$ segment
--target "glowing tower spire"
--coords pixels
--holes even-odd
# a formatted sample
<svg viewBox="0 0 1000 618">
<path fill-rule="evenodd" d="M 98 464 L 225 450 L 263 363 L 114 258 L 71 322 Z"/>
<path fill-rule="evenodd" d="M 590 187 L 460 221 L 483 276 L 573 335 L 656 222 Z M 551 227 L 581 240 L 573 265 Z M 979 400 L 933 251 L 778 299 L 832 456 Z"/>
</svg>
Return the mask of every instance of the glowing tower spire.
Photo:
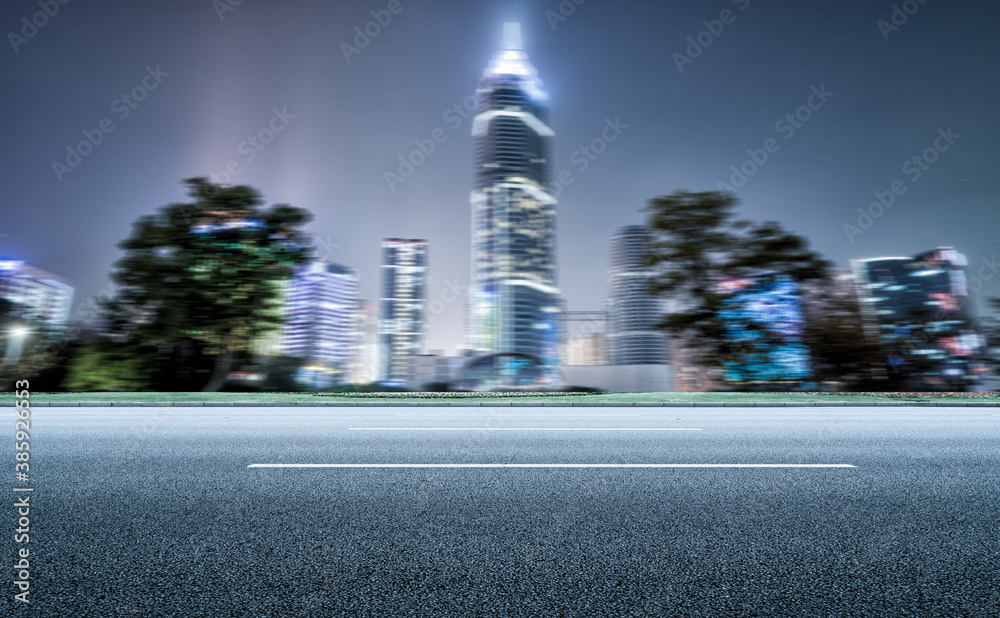
<svg viewBox="0 0 1000 618">
<path fill-rule="evenodd" d="M 522 47 L 519 23 L 509 23 L 504 26 L 503 48 L 492 58 L 479 83 L 477 113 L 472 126 L 475 155 L 475 180 L 471 200 L 473 220 L 473 285 L 471 289 L 469 332 L 470 346 L 482 353 L 518 353 L 536 357 L 556 376 L 559 363 L 559 325 L 562 300 L 557 285 L 556 250 L 556 199 L 550 194 L 550 163 L 553 132 L 549 126 L 548 98 L 536 71 Z"/>
</svg>

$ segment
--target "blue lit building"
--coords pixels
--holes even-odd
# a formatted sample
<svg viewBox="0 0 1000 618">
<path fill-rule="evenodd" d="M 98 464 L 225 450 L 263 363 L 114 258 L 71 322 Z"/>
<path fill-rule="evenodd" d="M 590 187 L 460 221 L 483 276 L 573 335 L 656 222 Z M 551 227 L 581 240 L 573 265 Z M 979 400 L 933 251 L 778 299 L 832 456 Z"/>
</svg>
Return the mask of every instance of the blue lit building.
<svg viewBox="0 0 1000 618">
<path fill-rule="evenodd" d="M 505 24 L 504 47 L 493 58 L 484 73 L 477 92 L 478 108 L 472 127 L 475 156 L 475 181 L 471 198 L 473 235 L 472 242 L 473 284 L 470 291 L 469 346 L 481 354 L 524 354 L 538 359 L 545 368 L 538 385 L 556 385 L 560 360 L 560 317 L 562 302 L 557 280 L 556 243 L 556 200 L 551 194 L 551 150 L 554 133 L 550 127 L 547 97 L 538 75 L 521 46 L 519 24 Z"/>
<path fill-rule="evenodd" d="M 306 363 L 299 372 L 298 379 L 305 386 L 320 388 L 347 382 L 356 357 L 358 345 L 357 330 L 359 277 L 355 270 L 341 265 L 317 261 L 300 269 L 286 287 L 285 326 L 282 341 L 282 351 L 286 355 L 305 359 Z"/>
<path fill-rule="evenodd" d="M 966 257 L 953 249 L 944 247 L 910 257 L 889 257 L 851 261 L 867 335 L 881 346 L 885 355 L 884 377 L 899 382 L 901 387 L 917 390 L 973 390 L 979 381 L 974 370 L 976 357 L 983 345 L 983 338 L 977 333 L 971 318 L 967 300 Z"/>
<path fill-rule="evenodd" d="M 778 273 L 762 273 L 749 277 L 720 281 L 715 290 L 721 297 L 719 316 L 723 324 L 722 335 L 731 351 L 730 357 L 723 361 L 723 379 L 733 385 L 768 384 L 796 384 L 810 379 L 813 375 L 808 349 L 801 339 L 805 322 L 799 285 L 788 276 Z"/>
<path fill-rule="evenodd" d="M 403 387 L 407 381 L 408 356 L 422 354 L 425 343 L 425 313 L 427 292 L 428 244 L 426 240 L 412 239 L 385 239 L 382 243 L 381 278 L 381 290 L 379 302 L 379 357 L 380 381 L 386 385 Z"/>
</svg>

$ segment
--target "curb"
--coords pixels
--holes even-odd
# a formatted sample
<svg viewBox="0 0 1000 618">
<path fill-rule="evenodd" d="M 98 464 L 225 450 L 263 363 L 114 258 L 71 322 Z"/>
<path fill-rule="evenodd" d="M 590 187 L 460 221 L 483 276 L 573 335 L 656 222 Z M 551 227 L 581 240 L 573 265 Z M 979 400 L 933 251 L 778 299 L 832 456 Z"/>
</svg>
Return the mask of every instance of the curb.
<svg viewBox="0 0 1000 618">
<path fill-rule="evenodd" d="M 1000 407 L 1000 402 L 860 402 L 856 404 L 849 402 L 776 402 L 772 403 L 750 402 L 745 403 L 723 402 L 699 402 L 687 403 L 665 402 L 635 402 L 631 403 L 591 402 L 582 403 L 564 402 L 474 402 L 470 401 L 456 402 L 391 402 L 385 401 L 363 402 L 352 401 L 339 403 L 326 402 L 314 403 L 292 402 L 283 403 L 259 402 L 66 402 L 62 403 L 40 402 L 31 402 L 31 407 L 439 407 L 608 407 L 612 408 L 633 407 L 652 407 L 656 408 L 671 407 L 764 407 L 768 408 L 781 407 Z"/>
</svg>

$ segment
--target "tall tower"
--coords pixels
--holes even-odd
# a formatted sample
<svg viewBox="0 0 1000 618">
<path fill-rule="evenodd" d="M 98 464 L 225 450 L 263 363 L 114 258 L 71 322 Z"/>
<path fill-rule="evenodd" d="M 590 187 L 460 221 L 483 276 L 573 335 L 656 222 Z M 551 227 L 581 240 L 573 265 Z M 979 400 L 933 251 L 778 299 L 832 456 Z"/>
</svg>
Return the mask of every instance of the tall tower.
<svg viewBox="0 0 1000 618">
<path fill-rule="evenodd" d="M 610 244 L 609 293 L 609 325 L 607 337 L 608 364 L 617 365 L 666 364 L 665 333 L 655 328 L 664 313 L 663 302 L 647 290 L 652 274 L 651 270 L 646 266 L 645 259 L 651 236 L 643 225 L 631 225 L 616 229 L 612 236 Z"/>
<path fill-rule="evenodd" d="M 472 125 L 475 155 L 475 176 L 472 197 L 472 260 L 473 282 L 470 299 L 469 346 L 481 353 L 516 353 L 534 356 L 555 372 L 559 364 L 559 318 L 562 302 L 557 280 L 556 253 L 556 200 L 550 193 L 550 163 L 553 132 L 549 125 L 548 98 L 534 69 L 521 45 L 519 24 L 505 24 L 503 48 L 494 56 L 479 82 L 477 114 Z"/>
<path fill-rule="evenodd" d="M 428 249 L 427 240 L 393 239 L 382 240 L 380 312 L 380 380 L 389 385 L 402 386 L 406 383 L 407 361 L 408 356 L 422 353 L 424 347 Z"/>
</svg>

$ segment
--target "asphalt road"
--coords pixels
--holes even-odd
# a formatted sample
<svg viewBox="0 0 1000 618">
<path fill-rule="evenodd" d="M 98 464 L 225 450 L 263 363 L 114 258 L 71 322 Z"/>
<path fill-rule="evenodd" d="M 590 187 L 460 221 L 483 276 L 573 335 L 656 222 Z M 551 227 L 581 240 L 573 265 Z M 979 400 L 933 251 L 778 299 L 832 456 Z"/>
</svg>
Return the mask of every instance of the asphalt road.
<svg viewBox="0 0 1000 618">
<path fill-rule="evenodd" d="M 237 408 L 143 408 L 34 408 L 31 429 L 31 606 L 26 610 L 9 583 L 0 610 L 3 616 L 854 616 L 1000 616 L 1000 408 Z M 852 467 L 373 467 L 261 468 L 253 464 L 430 464 L 840 464 Z M 14 556 L 15 508 L 1 511 L 5 556 Z M 6 438 L 2 450 L 14 488 L 14 441 Z M 14 438 L 14 416 L 11 408 L 0 415 Z"/>
</svg>

